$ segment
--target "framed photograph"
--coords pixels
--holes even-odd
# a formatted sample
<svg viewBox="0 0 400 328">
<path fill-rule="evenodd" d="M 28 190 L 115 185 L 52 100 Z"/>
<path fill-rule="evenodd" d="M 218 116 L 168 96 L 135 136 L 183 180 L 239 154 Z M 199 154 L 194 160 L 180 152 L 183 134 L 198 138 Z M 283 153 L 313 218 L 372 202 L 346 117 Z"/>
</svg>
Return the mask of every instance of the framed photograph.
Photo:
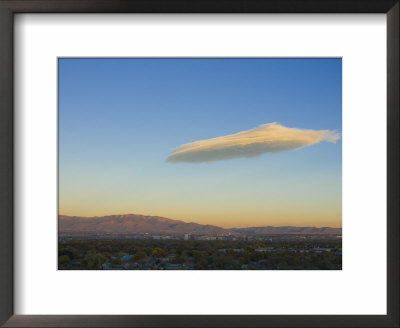
<svg viewBox="0 0 400 328">
<path fill-rule="evenodd" d="M 341 95 L 342 65 L 341 58 L 70 58 L 58 58 L 59 181 L 58 270 L 342 270 L 341 198 Z M 273 119 L 298 125 L 288 127 L 276 122 L 268 122 Z M 301 95 L 287 98 L 286 94 L 295 94 L 301 87 Z M 302 119 L 309 124 L 315 120 L 315 126 L 305 128 Z M 328 129 L 317 129 L 324 124 Z M 319 99 L 315 94 L 324 94 Z"/>
<path fill-rule="evenodd" d="M 165 2 L 151 1 L 92 1 L 88 2 L 52 1 L 0 1 L 1 138 L 0 323 L 6 327 L 143 327 L 150 326 L 315 327 L 398 327 L 399 189 L 399 1 L 301 1 Z"/>
</svg>

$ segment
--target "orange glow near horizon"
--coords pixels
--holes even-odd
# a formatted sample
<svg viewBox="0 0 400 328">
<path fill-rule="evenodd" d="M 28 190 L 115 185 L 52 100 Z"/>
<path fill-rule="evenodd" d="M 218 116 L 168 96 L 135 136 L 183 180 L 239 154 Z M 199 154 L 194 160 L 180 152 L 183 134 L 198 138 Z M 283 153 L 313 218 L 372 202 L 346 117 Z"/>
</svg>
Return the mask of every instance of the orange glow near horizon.
<svg viewBox="0 0 400 328">
<path fill-rule="evenodd" d="M 271 213 L 252 213 L 236 212 L 230 211 L 225 214 L 221 212 L 217 212 L 213 214 L 204 212 L 193 215 L 185 214 L 184 212 L 170 211 L 147 210 L 143 209 L 132 210 L 127 208 L 122 210 L 99 210 L 95 211 L 78 207 L 76 210 L 71 210 L 63 209 L 60 205 L 59 215 L 90 217 L 100 217 L 110 215 L 120 215 L 133 214 L 149 216 L 157 216 L 175 220 L 180 220 L 186 222 L 193 222 L 204 225 L 206 224 L 218 226 L 224 228 L 236 228 L 260 226 L 303 226 L 342 228 L 341 211 L 334 211 L 329 215 L 321 213 L 317 211 L 306 213 L 307 212 L 297 213 L 293 212 Z"/>
</svg>

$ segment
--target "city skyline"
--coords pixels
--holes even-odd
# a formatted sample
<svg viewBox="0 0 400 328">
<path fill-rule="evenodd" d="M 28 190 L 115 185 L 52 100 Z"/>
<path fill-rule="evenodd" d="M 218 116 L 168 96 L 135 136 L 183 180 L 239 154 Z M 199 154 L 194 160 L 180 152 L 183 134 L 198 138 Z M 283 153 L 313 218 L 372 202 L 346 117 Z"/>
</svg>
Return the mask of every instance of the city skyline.
<svg viewBox="0 0 400 328">
<path fill-rule="evenodd" d="M 341 227 L 342 131 L 341 59 L 126 59 L 87 59 L 59 58 L 59 214 L 90 217 L 131 213 L 220 226 L 225 228 L 259 226 L 290 226 Z"/>
</svg>

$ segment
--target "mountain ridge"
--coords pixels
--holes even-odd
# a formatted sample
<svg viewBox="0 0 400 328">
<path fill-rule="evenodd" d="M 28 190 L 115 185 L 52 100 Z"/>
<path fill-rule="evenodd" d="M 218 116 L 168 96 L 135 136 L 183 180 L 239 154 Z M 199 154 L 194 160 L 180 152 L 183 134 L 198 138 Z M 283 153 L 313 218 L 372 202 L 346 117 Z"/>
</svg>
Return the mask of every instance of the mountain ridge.
<svg viewBox="0 0 400 328">
<path fill-rule="evenodd" d="M 322 227 L 269 226 L 250 227 L 238 228 L 223 228 L 218 226 L 206 224 L 205 225 L 192 222 L 188 222 L 156 216 L 133 214 L 121 214 L 119 215 L 96 216 L 92 217 L 76 216 L 59 215 L 59 232 L 65 234 L 103 234 L 107 233 L 122 234 L 142 234 L 146 233 L 153 234 L 168 234 L 172 235 L 191 234 L 205 235 L 218 234 L 237 234 L 256 235 L 287 234 L 342 234 L 342 228 Z"/>
</svg>

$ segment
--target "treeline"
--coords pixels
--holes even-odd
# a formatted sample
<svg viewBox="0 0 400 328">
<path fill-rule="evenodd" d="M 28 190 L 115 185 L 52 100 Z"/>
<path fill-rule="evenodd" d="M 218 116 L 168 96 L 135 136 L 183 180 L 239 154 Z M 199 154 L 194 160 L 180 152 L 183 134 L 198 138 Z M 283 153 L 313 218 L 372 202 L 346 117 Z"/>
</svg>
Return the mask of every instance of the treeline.
<svg viewBox="0 0 400 328">
<path fill-rule="evenodd" d="M 341 269 L 342 260 L 341 247 L 341 240 L 298 241 L 266 242 L 233 241 L 165 240 L 64 240 L 59 243 L 59 269 L 93 269 L 97 270 L 104 269 L 137 269 L 141 270 L 152 269 L 160 270 L 167 269 L 226 270 L 256 269 L 263 270 L 280 270 L 301 269 L 314 270 L 318 269 L 329 270 Z"/>
</svg>

